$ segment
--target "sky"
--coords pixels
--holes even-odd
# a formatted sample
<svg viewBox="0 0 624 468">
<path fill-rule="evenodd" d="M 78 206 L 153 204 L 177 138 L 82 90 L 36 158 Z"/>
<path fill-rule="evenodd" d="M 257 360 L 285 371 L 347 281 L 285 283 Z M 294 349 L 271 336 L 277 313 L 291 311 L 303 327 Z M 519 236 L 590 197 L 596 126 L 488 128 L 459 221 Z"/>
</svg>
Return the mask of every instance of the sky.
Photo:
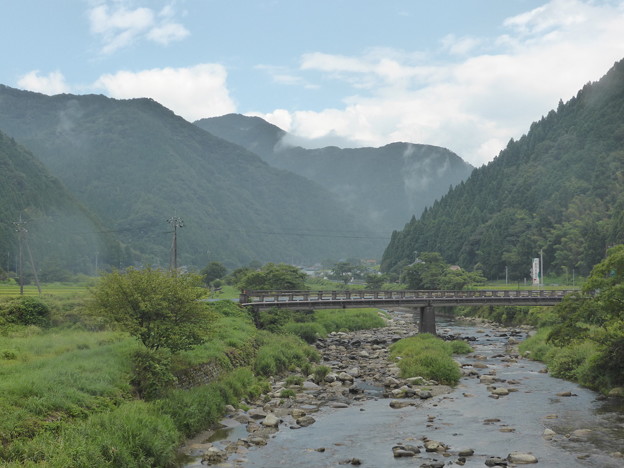
<svg viewBox="0 0 624 468">
<path fill-rule="evenodd" d="M 290 133 L 290 143 L 311 147 L 334 145 L 342 147 L 380 146 L 397 141 L 436 145 L 450 149 L 476 167 L 493 159 L 510 141 L 527 133 L 530 124 L 572 97 L 587 83 L 599 80 L 624 54 L 624 0 L 161 0 L 0 0 L 0 84 L 41 93 L 103 94 L 116 99 L 150 97 L 189 121 L 236 112 L 261 117 Z"/>
</svg>

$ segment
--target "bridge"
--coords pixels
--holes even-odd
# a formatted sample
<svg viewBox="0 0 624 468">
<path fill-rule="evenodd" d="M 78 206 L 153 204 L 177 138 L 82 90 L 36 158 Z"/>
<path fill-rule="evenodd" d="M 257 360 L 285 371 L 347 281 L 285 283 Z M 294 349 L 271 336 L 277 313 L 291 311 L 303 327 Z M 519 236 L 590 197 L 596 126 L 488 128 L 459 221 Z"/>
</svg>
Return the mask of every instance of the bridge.
<svg viewBox="0 0 624 468">
<path fill-rule="evenodd" d="M 254 312 L 275 307 L 293 309 L 324 309 L 373 307 L 377 308 L 398 307 L 416 308 L 420 311 L 419 332 L 436 334 L 434 307 L 494 305 L 512 306 L 553 306 L 560 303 L 564 296 L 575 290 L 469 290 L 396 290 L 374 291 L 369 290 L 335 291 L 264 291 L 242 291 L 238 302 L 243 306 L 250 306 Z"/>
</svg>

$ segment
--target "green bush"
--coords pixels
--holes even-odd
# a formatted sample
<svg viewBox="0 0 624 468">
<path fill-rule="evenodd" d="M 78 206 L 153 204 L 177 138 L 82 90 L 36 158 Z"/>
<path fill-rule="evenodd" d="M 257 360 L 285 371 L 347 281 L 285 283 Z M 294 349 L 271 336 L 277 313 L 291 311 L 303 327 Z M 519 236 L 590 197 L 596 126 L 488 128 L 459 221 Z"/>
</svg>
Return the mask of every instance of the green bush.
<svg viewBox="0 0 624 468">
<path fill-rule="evenodd" d="M 131 383 L 135 388 L 139 396 L 147 400 L 161 397 L 170 389 L 174 386 L 176 379 L 171 370 L 171 353 L 165 350 L 153 350 L 146 348 L 135 351 L 132 357 L 133 365 L 133 374 Z"/>
<path fill-rule="evenodd" d="M 383 327 L 387 324 L 381 316 L 380 318 L 378 309 L 328 309 L 326 310 L 319 310 L 315 311 L 315 321 L 321 325 L 329 333 L 343 330 L 352 331 L 379 328 Z"/>
<path fill-rule="evenodd" d="M 314 368 L 313 372 L 314 380 L 317 384 L 323 382 L 326 376 L 330 373 L 331 369 L 331 368 L 327 366 L 322 365 Z"/>
<path fill-rule="evenodd" d="M 587 362 L 593 355 L 597 354 L 596 345 L 588 341 L 560 348 L 554 347 L 548 352 L 545 358 L 545 362 L 547 363 L 550 373 L 555 377 L 579 382 L 579 372 L 588 372 L 585 368 Z"/>
<path fill-rule="evenodd" d="M 21 297 L 11 301 L 4 305 L 2 312 L 8 322 L 23 325 L 33 325 L 46 328 L 50 325 L 50 318 L 51 312 L 49 306 L 35 297 Z"/>
<path fill-rule="evenodd" d="M 555 346 L 547 342 L 548 337 L 550 333 L 550 328 L 540 328 L 536 334 L 528 338 L 520 344 L 519 349 L 521 353 L 526 353 L 528 350 L 531 359 L 544 362 L 548 353 Z"/>
</svg>

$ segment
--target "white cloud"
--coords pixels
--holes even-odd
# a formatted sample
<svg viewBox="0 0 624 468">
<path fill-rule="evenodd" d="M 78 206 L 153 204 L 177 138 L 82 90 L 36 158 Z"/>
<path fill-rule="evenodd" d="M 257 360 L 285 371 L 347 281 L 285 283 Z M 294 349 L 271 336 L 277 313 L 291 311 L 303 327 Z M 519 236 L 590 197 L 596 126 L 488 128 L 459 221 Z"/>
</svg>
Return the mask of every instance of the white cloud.
<svg viewBox="0 0 624 468">
<path fill-rule="evenodd" d="M 62 73 L 58 71 L 51 72 L 47 76 L 39 74 L 39 70 L 34 70 L 19 78 L 17 83 L 20 88 L 49 95 L 52 95 L 62 93 L 66 93 L 70 91 L 70 87 L 68 86 Z"/>
<path fill-rule="evenodd" d="M 340 106 L 317 111 L 280 111 L 278 115 L 269 113 L 262 116 L 275 124 L 288 121 L 290 131 L 303 139 L 328 137 L 355 140 L 361 145 L 381 145 L 394 141 L 434 144 L 449 148 L 473 164 L 479 165 L 493 158 L 512 137 L 517 138 L 527 131 L 531 123 L 557 106 L 559 99 L 568 100 L 587 82 L 597 80 L 618 60 L 624 57 L 624 1 L 553 0 L 540 7 L 503 21 L 504 34 L 493 38 L 447 36 L 441 39 L 439 52 L 429 58 L 418 52 L 378 49 L 369 50 L 358 56 L 335 55 L 318 52 L 302 55 L 301 73 L 320 73 L 325 79 L 336 80 L 351 86 L 353 92 Z"/>
<path fill-rule="evenodd" d="M 142 38 L 165 45 L 173 41 L 181 40 L 190 34 L 186 27 L 172 20 L 175 13 L 172 5 L 167 5 L 157 14 L 150 8 L 142 7 L 131 9 L 126 7 L 123 2 L 114 2 L 112 7 L 105 3 L 94 6 L 88 12 L 91 32 L 102 40 L 101 54 L 109 55 L 121 49 L 129 46 Z"/>
<path fill-rule="evenodd" d="M 111 97 L 122 99 L 140 97 L 150 97 L 190 121 L 235 112 L 236 107 L 230 97 L 226 86 L 227 72 L 223 66 L 216 64 L 200 64 L 195 66 L 186 68 L 160 68 L 136 72 L 124 71 L 101 76 L 94 85 L 96 88 L 105 89 Z"/>
</svg>

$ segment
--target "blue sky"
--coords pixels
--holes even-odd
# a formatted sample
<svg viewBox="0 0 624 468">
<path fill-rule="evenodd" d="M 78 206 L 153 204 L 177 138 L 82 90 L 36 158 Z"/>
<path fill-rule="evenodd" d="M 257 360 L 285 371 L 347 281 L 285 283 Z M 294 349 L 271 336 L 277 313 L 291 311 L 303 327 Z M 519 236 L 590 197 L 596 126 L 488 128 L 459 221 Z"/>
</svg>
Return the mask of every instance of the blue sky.
<svg viewBox="0 0 624 468">
<path fill-rule="evenodd" d="M 66 93 L 98 93 L 117 98 L 151 97 L 190 121 L 232 112 L 261 116 L 293 134 L 292 142 L 310 147 L 331 144 L 345 147 L 378 146 L 399 140 L 447 147 L 475 166 L 493 159 L 512 137 L 517 138 L 527 131 L 531 123 L 574 95 L 586 82 L 598 80 L 616 61 L 624 58 L 624 0 L 203 0 L 0 0 L 0 31 L 3 65 L 0 69 L 0 84 L 49 94 Z"/>
</svg>

